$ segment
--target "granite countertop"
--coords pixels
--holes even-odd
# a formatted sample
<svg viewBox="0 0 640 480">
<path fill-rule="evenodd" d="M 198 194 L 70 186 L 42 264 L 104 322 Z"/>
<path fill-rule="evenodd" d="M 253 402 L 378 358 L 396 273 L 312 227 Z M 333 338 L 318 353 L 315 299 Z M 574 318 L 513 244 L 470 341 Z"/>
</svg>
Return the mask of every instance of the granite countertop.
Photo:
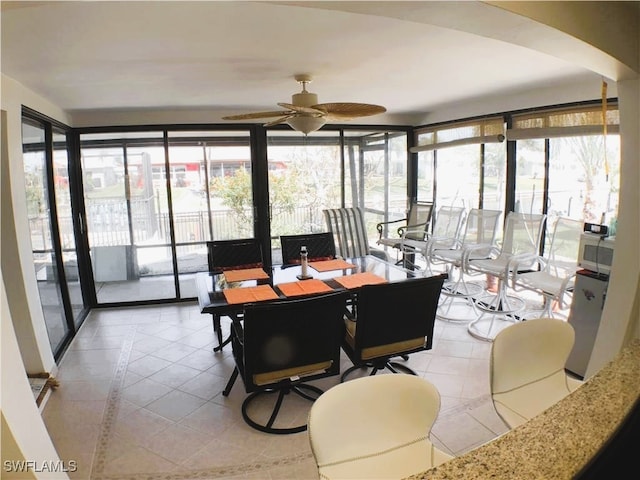
<svg viewBox="0 0 640 480">
<path fill-rule="evenodd" d="M 408 478 L 413 479 L 462 479 L 469 480 L 493 478 L 514 480 L 551 479 L 557 480 L 573 478 L 598 451 L 629 412 L 640 395 L 640 339 L 635 339 L 611 362 L 571 394 L 538 416 L 488 443 L 435 468 Z"/>
</svg>

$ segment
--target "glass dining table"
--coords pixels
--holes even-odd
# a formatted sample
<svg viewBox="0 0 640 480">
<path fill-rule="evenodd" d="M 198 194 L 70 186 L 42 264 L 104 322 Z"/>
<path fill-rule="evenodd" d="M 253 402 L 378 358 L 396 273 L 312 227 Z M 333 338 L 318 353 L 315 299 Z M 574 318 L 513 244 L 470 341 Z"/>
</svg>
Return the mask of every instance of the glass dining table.
<svg viewBox="0 0 640 480">
<path fill-rule="evenodd" d="M 361 257 L 309 262 L 308 272 L 312 278 L 303 280 L 297 279 L 301 274 L 301 265 L 275 265 L 270 268 L 254 268 L 242 270 L 231 270 L 220 273 L 200 272 L 196 276 L 199 306 L 201 313 L 234 316 L 241 313 L 245 304 L 260 301 L 293 298 L 347 289 L 352 290 L 355 294 L 360 286 L 373 283 L 398 282 L 421 276 L 422 272 L 405 269 L 371 255 Z"/>
</svg>

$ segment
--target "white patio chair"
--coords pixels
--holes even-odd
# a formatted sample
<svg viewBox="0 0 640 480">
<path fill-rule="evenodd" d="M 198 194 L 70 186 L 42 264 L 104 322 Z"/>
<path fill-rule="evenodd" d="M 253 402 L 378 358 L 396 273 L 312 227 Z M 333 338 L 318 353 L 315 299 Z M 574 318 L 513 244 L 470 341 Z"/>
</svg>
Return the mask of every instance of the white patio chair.
<svg viewBox="0 0 640 480">
<path fill-rule="evenodd" d="M 532 271 L 524 271 L 516 265 L 511 282 L 512 288 L 516 291 L 529 290 L 542 295 L 544 299 L 543 309 L 535 317 L 554 317 L 554 305 L 560 309 L 564 308 L 566 295 L 573 291 L 575 275 L 578 269 L 577 261 L 580 239 L 583 229 L 583 221 L 562 217 L 558 217 L 553 230 L 553 234 L 549 248 L 545 255 L 537 257 Z"/>
<path fill-rule="evenodd" d="M 546 214 L 527 214 L 511 212 L 507 215 L 504 230 L 504 234 L 500 249 L 493 247 L 489 253 L 489 258 L 483 259 L 474 259 L 474 253 L 478 250 L 485 250 L 485 246 L 465 249 L 462 261 L 464 272 L 471 275 L 476 274 L 491 275 L 498 280 L 497 294 L 493 294 L 487 290 L 476 302 L 476 306 L 481 311 L 480 315 L 469 323 L 468 330 L 471 335 L 482 340 L 491 341 L 500 330 L 519 320 L 517 314 L 525 308 L 525 301 L 521 298 L 507 292 L 508 283 L 516 267 L 528 270 L 532 268 L 539 253 L 541 239 L 546 218 Z"/>
</svg>

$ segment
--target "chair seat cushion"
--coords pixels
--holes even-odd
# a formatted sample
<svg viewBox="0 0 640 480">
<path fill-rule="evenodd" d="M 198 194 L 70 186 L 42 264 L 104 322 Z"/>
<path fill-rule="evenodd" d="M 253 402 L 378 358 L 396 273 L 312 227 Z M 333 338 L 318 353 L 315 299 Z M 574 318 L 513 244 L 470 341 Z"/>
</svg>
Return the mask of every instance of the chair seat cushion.
<svg viewBox="0 0 640 480">
<path fill-rule="evenodd" d="M 406 238 L 402 243 L 402 246 L 409 249 L 414 250 L 423 250 L 426 246 L 426 241 L 422 240 L 414 240 Z"/>
<path fill-rule="evenodd" d="M 518 275 L 517 282 L 521 285 L 531 289 L 538 290 L 551 295 L 558 295 L 561 291 L 564 279 L 560 277 L 555 276 L 543 271 L 536 272 L 530 272 Z M 566 287 L 571 288 L 572 281 Z"/>
<path fill-rule="evenodd" d="M 362 348 L 361 355 L 362 360 L 366 360 L 388 356 L 391 356 L 419 348 L 424 346 L 426 339 L 425 337 L 417 337 L 417 338 L 386 344 Z M 350 347 L 355 350 L 355 339 L 357 322 L 350 319 L 345 319 L 346 333 L 345 338 Z"/>
<path fill-rule="evenodd" d="M 266 385 L 276 383 L 279 381 L 295 377 L 301 377 L 329 369 L 333 362 L 331 361 L 326 361 L 313 364 L 262 373 L 253 374 L 253 380 L 255 385 Z"/>
<path fill-rule="evenodd" d="M 495 259 L 486 259 L 472 260 L 469 265 L 474 270 L 480 271 L 488 273 L 493 274 L 498 277 L 502 277 L 504 274 L 509 261 L 509 257 L 499 257 Z"/>
<path fill-rule="evenodd" d="M 463 249 L 441 249 L 439 248 L 432 251 L 432 256 L 443 261 L 454 264 L 459 265 L 462 260 Z M 469 253 L 469 260 L 475 260 L 486 259 L 490 252 L 490 246 L 485 249 L 481 249 L 475 250 Z"/>
<path fill-rule="evenodd" d="M 434 249 L 432 252 L 432 256 L 436 258 L 450 263 L 459 264 L 462 258 L 462 249 Z"/>
<path fill-rule="evenodd" d="M 396 239 L 390 238 L 380 238 L 377 242 L 377 244 L 391 247 L 396 248 L 400 248 L 401 244 L 401 239 L 397 238 Z"/>
<path fill-rule="evenodd" d="M 435 448 L 428 439 L 423 440 L 395 449 L 385 451 L 365 457 L 350 459 L 331 465 L 319 466 L 319 472 L 322 479 L 378 479 L 405 478 L 429 469 L 453 458 L 449 455 Z"/>
</svg>

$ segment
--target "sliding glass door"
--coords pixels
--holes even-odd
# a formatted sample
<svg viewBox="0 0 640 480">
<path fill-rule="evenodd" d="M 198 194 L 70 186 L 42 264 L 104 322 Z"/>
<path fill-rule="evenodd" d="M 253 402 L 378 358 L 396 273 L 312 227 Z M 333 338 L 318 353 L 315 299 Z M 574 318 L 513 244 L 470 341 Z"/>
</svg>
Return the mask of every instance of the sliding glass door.
<svg viewBox="0 0 640 480">
<path fill-rule="evenodd" d="M 24 174 L 27 211 L 35 274 L 46 327 L 54 357 L 59 357 L 84 318 L 86 304 L 80 279 L 74 227 L 70 178 L 70 168 L 66 132 L 60 128 L 34 118 L 24 117 L 22 126 Z"/>
<path fill-rule="evenodd" d="M 268 157 L 269 211 L 273 263 L 281 263 L 280 236 L 327 231 L 322 209 L 340 207 L 340 181 L 341 167 L 339 131 L 319 131 L 314 133 L 312 137 L 303 137 L 298 133 L 287 131 L 277 131 L 268 133 Z"/>
<path fill-rule="evenodd" d="M 253 180 L 249 131 L 176 131 L 160 129 L 155 131 L 104 133 L 86 133 L 80 135 L 85 209 L 87 216 L 87 232 L 97 303 L 106 304 L 177 300 L 197 297 L 194 273 L 208 269 L 206 241 L 254 236 Z"/>
<path fill-rule="evenodd" d="M 170 219 L 166 209 L 162 210 L 164 230 L 172 226 L 179 289 L 181 298 L 196 297 L 195 273 L 208 270 L 206 241 L 254 237 L 253 180 L 249 130 L 228 131 L 168 131 L 171 202 Z"/>
<path fill-rule="evenodd" d="M 171 243 L 162 223 L 161 211 L 167 211 L 168 201 L 164 147 L 162 132 L 136 132 L 128 134 L 93 134 L 81 135 L 81 157 L 83 177 L 84 200 L 87 222 L 86 226 L 96 297 L 99 304 L 130 302 L 176 298 L 176 287 L 174 282 Z"/>
<path fill-rule="evenodd" d="M 376 226 L 379 222 L 386 222 L 407 217 L 408 199 L 407 174 L 408 168 L 407 145 L 407 134 L 401 131 L 350 130 L 345 132 L 344 146 L 345 158 L 345 206 L 357 206 L 363 209 L 369 244 L 374 247 L 379 236 Z M 384 231 L 382 236 L 387 236 L 388 232 Z"/>
</svg>

